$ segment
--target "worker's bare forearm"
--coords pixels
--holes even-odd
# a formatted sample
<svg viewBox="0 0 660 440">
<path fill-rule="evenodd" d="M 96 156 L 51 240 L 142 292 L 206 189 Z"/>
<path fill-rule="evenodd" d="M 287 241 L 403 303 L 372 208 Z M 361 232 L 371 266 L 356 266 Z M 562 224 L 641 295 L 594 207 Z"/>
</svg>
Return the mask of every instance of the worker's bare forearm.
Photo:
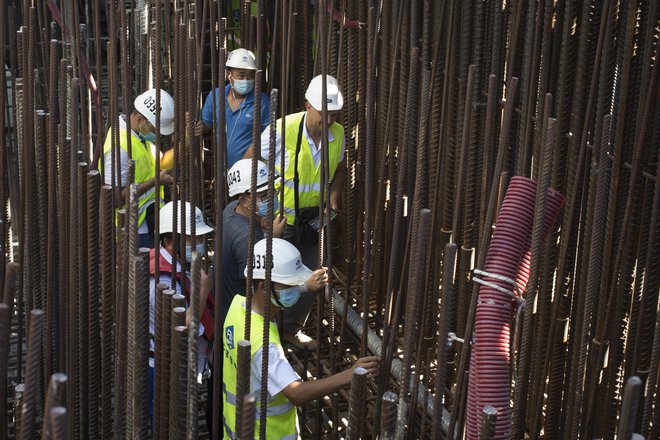
<svg viewBox="0 0 660 440">
<path fill-rule="evenodd" d="M 297 381 L 292 383 L 281 392 L 298 407 L 310 401 L 315 400 L 344 388 L 350 384 L 350 370 L 347 370 L 322 379 L 307 381 Z"/>
</svg>

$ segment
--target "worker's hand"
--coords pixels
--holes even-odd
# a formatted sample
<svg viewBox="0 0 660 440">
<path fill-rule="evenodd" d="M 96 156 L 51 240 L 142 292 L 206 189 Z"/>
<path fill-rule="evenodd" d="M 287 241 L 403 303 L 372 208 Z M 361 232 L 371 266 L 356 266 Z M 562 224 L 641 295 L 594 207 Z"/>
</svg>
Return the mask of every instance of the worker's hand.
<svg viewBox="0 0 660 440">
<path fill-rule="evenodd" d="M 169 184 L 167 185 L 174 183 L 174 178 L 172 174 L 172 169 L 167 169 L 169 170 L 161 170 L 160 173 L 160 184 Z"/>
<path fill-rule="evenodd" d="M 351 369 L 348 370 L 352 376 L 354 370 L 359 367 L 364 368 L 368 373 L 368 377 L 372 378 L 377 376 L 379 371 L 379 361 L 377 356 L 369 356 L 367 357 L 359 358 L 355 363 Z"/>
<path fill-rule="evenodd" d="M 286 217 L 278 215 L 276 215 L 273 220 L 273 237 L 278 238 L 282 238 L 287 223 L 286 218 Z"/>
<path fill-rule="evenodd" d="M 321 289 L 327 285 L 329 278 L 327 272 L 327 267 L 323 267 L 314 271 L 311 276 L 305 283 L 308 292 L 312 292 L 317 291 Z"/>
<path fill-rule="evenodd" d="M 339 194 L 331 194 L 330 197 L 330 205 L 333 210 L 338 213 L 341 211 L 341 198 Z"/>
<path fill-rule="evenodd" d="M 205 130 L 205 126 L 202 121 L 200 121 L 196 123 L 194 133 L 195 136 L 200 136 L 204 134 Z"/>
</svg>

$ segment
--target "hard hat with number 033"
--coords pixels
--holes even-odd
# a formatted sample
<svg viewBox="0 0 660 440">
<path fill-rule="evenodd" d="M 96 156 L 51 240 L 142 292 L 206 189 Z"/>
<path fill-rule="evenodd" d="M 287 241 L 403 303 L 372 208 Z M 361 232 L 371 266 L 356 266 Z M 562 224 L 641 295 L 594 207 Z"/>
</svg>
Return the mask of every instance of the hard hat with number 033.
<svg viewBox="0 0 660 440">
<path fill-rule="evenodd" d="M 339 85 L 337 79 L 330 75 L 326 75 L 326 80 L 327 88 L 326 93 L 327 111 L 338 111 L 342 109 L 343 105 L 343 97 L 339 89 Z M 322 95 L 323 75 L 318 75 L 311 80 L 304 97 L 317 111 L 322 112 Z"/>
<path fill-rule="evenodd" d="M 256 62 L 254 53 L 246 49 L 242 48 L 238 48 L 230 52 L 229 56 L 226 63 L 226 68 L 234 68 L 252 70 L 257 70 Z"/>
<path fill-rule="evenodd" d="M 289 286 L 295 286 L 303 283 L 312 276 L 312 271 L 303 264 L 301 255 L 297 248 L 287 241 L 279 238 L 272 238 L 272 262 L 271 281 Z M 254 245 L 253 272 L 252 276 L 254 280 L 265 280 L 266 253 L 267 239 L 262 239 Z M 244 273 L 247 278 L 247 265 Z"/>
<path fill-rule="evenodd" d="M 227 176 L 227 180 L 230 197 L 249 192 L 251 188 L 252 164 L 252 159 L 241 159 L 234 164 L 229 170 Z M 257 175 L 256 192 L 258 193 L 267 189 L 268 185 L 268 169 L 266 164 L 261 161 L 257 161 Z M 274 184 L 278 183 L 280 179 L 279 173 L 275 172 L 275 177 Z"/>
<path fill-rule="evenodd" d="M 169 135 L 173 133 L 174 129 L 174 100 L 167 91 L 160 89 L 160 131 L 162 135 Z M 149 89 L 138 96 L 134 102 L 134 108 L 141 114 L 156 128 L 156 89 Z"/>
<path fill-rule="evenodd" d="M 193 206 L 191 203 L 177 200 L 177 233 L 181 234 L 182 229 L 181 224 L 185 220 L 185 235 L 191 235 L 192 230 L 191 223 L 191 210 Z M 170 201 L 159 210 L 160 227 L 159 234 L 173 233 L 174 202 Z M 207 234 L 213 231 L 213 228 L 208 225 L 204 222 L 203 214 L 200 208 L 195 207 L 195 236 L 199 236 Z M 185 213 L 183 208 L 185 205 Z"/>
</svg>

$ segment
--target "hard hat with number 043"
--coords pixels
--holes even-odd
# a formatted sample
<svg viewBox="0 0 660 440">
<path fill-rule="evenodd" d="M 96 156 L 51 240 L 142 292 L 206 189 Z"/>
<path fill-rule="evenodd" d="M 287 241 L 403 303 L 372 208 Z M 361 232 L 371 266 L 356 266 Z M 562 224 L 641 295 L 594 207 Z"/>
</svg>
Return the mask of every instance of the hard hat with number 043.
<svg viewBox="0 0 660 440">
<path fill-rule="evenodd" d="M 272 262 L 271 281 L 290 286 L 295 286 L 303 283 L 312 276 L 312 271 L 303 264 L 301 255 L 297 248 L 287 241 L 279 238 L 272 238 Z M 253 270 L 253 280 L 264 280 L 266 277 L 265 271 L 266 261 L 266 251 L 267 239 L 262 239 L 254 245 Z M 247 265 L 244 274 L 247 278 Z"/>
<path fill-rule="evenodd" d="M 226 63 L 226 68 L 234 68 L 252 70 L 257 70 L 255 59 L 253 52 L 242 48 L 234 50 L 230 53 Z"/>
<path fill-rule="evenodd" d="M 228 188 L 230 197 L 249 192 L 251 188 L 252 164 L 252 159 L 241 159 L 232 166 L 228 172 L 227 177 Z M 256 193 L 266 190 L 268 185 L 268 169 L 266 164 L 258 160 L 257 167 L 257 174 Z M 276 171 L 274 184 L 279 183 L 280 177 Z"/>
<path fill-rule="evenodd" d="M 330 75 L 326 75 L 327 91 L 327 111 L 338 111 L 342 109 L 343 105 L 343 97 L 339 89 L 339 85 L 337 79 Z M 321 74 L 312 79 L 305 94 L 305 97 L 310 104 L 318 111 L 322 111 L 322 87 L 323 83 Z"/>
<path fill-rule="evenodd" d="M 184 235 L 191 235 L 192 230 L 191 223 L 191 210 L 193 206 L 188 202 L 183 203 L 180 199 L 177 203 L 177 233 L 182 234 L 182 220 L 186 222 Z M 162 207 L 159 212 L 160 226 L 159 234 L 169 233 L 173 233 L 174 203 L 172 200 Z M 213 231 L 213 228 L 209 226 L 204 222 L 203 213 L 199 208 L 195 207 L 195 236 L 205 235 Z M 184 207 L 185 205 L 185 212 L 182 212 Z"/>
<path fill-rule="evenodd" d="M 173 133 L 174 129 L 174 100 L 167 91 L 160 89 L 160 131 L 162 135 L 169 135 Z M 135 110 L 144 116 L 156 128 L 156 89 L 149 89 L 141 94 L 135 99 L 134 104 Z"/>
</svg>

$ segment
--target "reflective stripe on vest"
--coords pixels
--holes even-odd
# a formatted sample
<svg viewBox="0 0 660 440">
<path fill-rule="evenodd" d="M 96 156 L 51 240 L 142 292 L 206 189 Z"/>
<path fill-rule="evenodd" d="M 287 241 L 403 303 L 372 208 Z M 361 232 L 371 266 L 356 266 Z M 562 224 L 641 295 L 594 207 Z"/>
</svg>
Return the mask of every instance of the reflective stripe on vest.
<svg viewBox="0 0 660 440">
<path fill-rule="evenodd" d="M 291 410 L 294 406 L 289 400 L 285 403 L 280 405 L 267 405 L 267 416 L 274 416 L 283 414 Z M 236 395 L 226 390 L 226 388 L 223 383 L 223 390 L 226 394 L 226 402 L 232 405 L 236 406 Z M 261 403 L 257 401 L 255 406 L 259 407 Z"/>
<path fill-rule="evenodd" d="M 223 330 L 223 420 L 225 427 L 225 439 L 233 439 L 236 425 L 236 387 L 237 375 L 236 370 L 237 348 L 238 342 L 244 338 L 245 330 L 245 296 L 235 295 L 226 317 Z M 267 440 L 293 440 L 298 439 L 298 424 L 296 407 L 280 392 L 274 396 L 271 401 L 267 403 L 266 436 Z M 263 333 L 264 319 L 260 314 L 253 313 L 251 317 L 251 360 L 263 344 Z M 272 321 L 269 325 L 269 342 L 281 348 L 280 336 L 276 326 Z M 257 417 L 255 432 L 259 431 L 260 422 Z"/>
<path fill-rule="evenodd" d="M 299 208 L 318 207 L 320 200 L 321 163 L 315 166 L 313 156 L 308 142 L 304 134 L 301 138 L 301 145 L 298 158 L 299 196 Z M 284 173 L 284 211 L 288 225 L 295 225 L 295 191 L 294 187 L 296 148 L 300 123 L 306 112 L 286 116 L 286 127 L 285 146 L 289 159 L 288 165 Z M 333 123 L 329 128 L 329 132 L 332 134 L 333 140 L 329 142 L 329 181 L 333 179 L 339 163 L 344 136 L 344 127 L 337 123 Z M 281 134 L 281 118 L 277 122 L 277 130 Z M 282 174 L 277 162 L 276 163 L 277 170 Z"/>
<path fill-rule="evenodd" d="M 151 143 L 144 144 L 140 138 L 131 132 L 131 157 L 135 162 L 135 172 L 134 183 L 139 184 L 149 181 L 155 177 L 155 159 L 150 149 Z M 138 227 L 143 223 L 146 216 L 146 211 L 148 207 L 155 199 L 155 190 L 152 188 L 139 197 L 138 206 Z M 118 129 L 119 147 L 128 154 L 128 145 L 126 135 L 127 129 Z M 112 128 L 110 128 L 105 139 L 103 153 L 106 154 L 112 150 Z M 164 200 L 164 190 L 161 185 L 160 192 L 160 200 Z M 102 170 L 103 173 L 107 172 L 113 172 L 116 170 Z M 118 177 L 117 182 L 122 181 Z"/>
</svg>

